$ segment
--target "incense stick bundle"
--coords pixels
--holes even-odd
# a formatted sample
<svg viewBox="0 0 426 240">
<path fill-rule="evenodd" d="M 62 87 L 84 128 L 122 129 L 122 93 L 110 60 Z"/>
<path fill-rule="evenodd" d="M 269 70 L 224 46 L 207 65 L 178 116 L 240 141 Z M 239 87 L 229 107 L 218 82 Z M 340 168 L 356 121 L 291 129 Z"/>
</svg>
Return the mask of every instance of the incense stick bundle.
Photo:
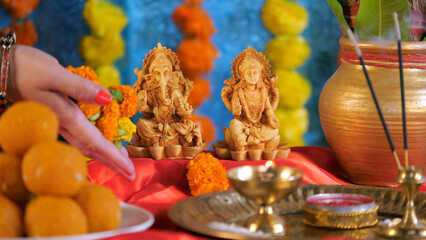
<svg viewBox="0 0 426 240">
<path fill-rule="evenodd" d="M 395 159 L 399 169 L 402 169 L 402 167 L 391 137 L 385 120 L 382 112 L 377 98 L 371 81 L 367 70 L 363 59 L 361 51 L 353 34 L 351 30 L 347 28 L 346 31 L 355 48 L 357 54 L 360 62 L 362 66 L 363 70 L 365 76 L 371 93 L 377 110 L 380 118 L 387 137 L 390 147 Z"/>
</svg>

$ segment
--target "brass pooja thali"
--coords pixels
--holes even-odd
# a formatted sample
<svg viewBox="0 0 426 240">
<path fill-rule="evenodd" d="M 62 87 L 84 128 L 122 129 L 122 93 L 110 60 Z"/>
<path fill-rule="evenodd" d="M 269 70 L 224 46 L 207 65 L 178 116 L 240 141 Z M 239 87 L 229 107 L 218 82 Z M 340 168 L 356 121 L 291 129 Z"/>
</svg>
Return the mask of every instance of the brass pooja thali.
<svg viewBox="0 0 426 240">
<path fill-rule="evenodd" d="M 331 185 L 303 185 L 287 198 L 281 201 L 275 205 L 278 210 L 280 215 L 284 218 L 286 231 L 285 236 L 273 236 L 263 233 L 252 233 L 247 229 L 242 227 L 245 220 L 257 212 L 257 203 L 246 199 L 233 190 L 212 193 L 186 199 L 172 206 L 169 212 L 170 219 L 180 226 L 191 231 L 211 236 L 232 239 L 320 239 L 326 237 L 335 236 L 348 237 L 358 239 L 381 239 L 375 233 L 378 226 L 353 230 L 345 230 L 329 229 L 310 227 L 303 223 L 303 208 L 306 198 L 313 195 L 323 193 L 344 193 L 365 195 L 374 198 L 379 207 L 378 213 L 379 219 L 379 223 L 386 219 L 402 218 L 405 209 L 406 199 L 404 192 L 398 189 L 383 188 L 379 187 L 359 186 Z M 418 192 L 415 201 L 417 216 L 421 219 L 426 219 L 426 192 Z"/>
</svg>

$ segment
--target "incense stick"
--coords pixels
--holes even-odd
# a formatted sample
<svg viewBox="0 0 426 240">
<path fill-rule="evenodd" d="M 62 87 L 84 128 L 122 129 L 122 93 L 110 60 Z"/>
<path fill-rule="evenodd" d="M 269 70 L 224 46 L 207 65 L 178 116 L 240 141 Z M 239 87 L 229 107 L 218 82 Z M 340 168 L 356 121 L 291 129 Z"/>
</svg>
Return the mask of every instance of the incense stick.
<svg viewBox="0 0 426 240">
<path fill-rule="evenodd" d="M 374 100 L 375 105 L 378 112 L 384 129 L 391 149 L 399 169 L 402 169 L 402 167 L 391 137 L 386 123 L 383 115 L 378 101 L 371 81 L 364 62 L 361 51 L 353 34 L 351 30 L 350 29 L 345 27 L 348 35 L 354 46 L 361 64 L 371 93 Z"/>
<path fill-rule="evenodd" d="M 399 66 L 400 80 L 401 95 L 402 109 L 403 131 L 404 138 L 404 142 L 405 160 L 406 168 L 408 168 L 408 146 L 407 135 L 406 116 L 405 95 L 404 81 L 403 66 L 402 54 L 401 39 L 401 35 L 399 23 L 398 18 L 397 12 L 393 12 L 393 18 L 394 20 L 397 39 L 398 51 Z"/>
</svg>

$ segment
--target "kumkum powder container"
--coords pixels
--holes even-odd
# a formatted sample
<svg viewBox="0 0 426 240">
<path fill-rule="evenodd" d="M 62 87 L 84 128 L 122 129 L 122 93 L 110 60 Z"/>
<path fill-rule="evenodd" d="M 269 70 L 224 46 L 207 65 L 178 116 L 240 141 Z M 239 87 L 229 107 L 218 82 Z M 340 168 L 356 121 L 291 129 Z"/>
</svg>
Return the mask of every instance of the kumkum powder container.
<svg viewBox="0 0 426 240">
<path fill-rule="evenodd" d="M 355 229 L 373 226 L 378 223 L 378 218 L 377 214 L 379 206 L 375 202 L 374 198 L 363 195 L 353 194 L 331 193 L 325 193 L 323 194 L 318 194 L 308 197 L 305 202 L 304 209 L 304 217 L 303 222 L 307 225 L 317 227 L 340 229 Z"/>
</svg>

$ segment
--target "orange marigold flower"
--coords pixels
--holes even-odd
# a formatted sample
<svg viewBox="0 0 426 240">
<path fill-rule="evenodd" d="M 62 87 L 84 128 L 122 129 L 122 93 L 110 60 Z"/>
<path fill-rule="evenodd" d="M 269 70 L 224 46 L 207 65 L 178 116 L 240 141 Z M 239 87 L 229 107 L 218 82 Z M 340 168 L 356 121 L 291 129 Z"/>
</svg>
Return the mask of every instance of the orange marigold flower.
<svg viewBox="0 0 426 240">
<path fill-rule="evenodd" d="M 184 0 L 184 3 L 187 4 L 198 4 L 204 1 L 205 0 Z"/>
<path fill-rule="evenodd" d="M 210 153 L 205 153 L 203 152 L 198 154 L 188 163 L 186 167 L 188 171 L 186 175 L 191 194 L 195 196 L 215 191 L 224 190 L 228 189 L 229 185 L 229 181 L 226 175 L 226 170 L 219 160 L 211 155 Z"/>
<path fill-rule="evenodd" d="M 210 85 L 208 80 L 203 79 L 199 78 L 195 78 L 193 81 L 193 89 L 190 94 L 188 98 L 188 103 L 195 108 L 199 106 L 203 103 L 205 99 L 210 97 Z"/>
<path fill-rule="evenodd" d="M 82 66 L 74 68 L 75 67 L 69 66 L 65 68 L 71 72 L 82 77 L 90 80 L 96 83 L 96 84 L 100 84 L 100 80 L 98 79 L 97 75 L 94 70 L 87 66 Z"/>
<path fill-rule="evenodd" d="M 21 19 L 27 17 L 38 5 L 40 1 L 41 0 L 12 0 L 14 1 L 8 0 L 1 0 L 1 3 L 6 10 L 11 14 L 13 19 Z"/>
<path fill-rule="evenodd" d="M 178 26 L 185 36 L 190 37 L 197 37 L 202 39 L 206 39 L 210 37 L 215 31 L 212 20 L 204 10 L 200 6 L 194 5 L 179 5 L 175 10 L 172 16 L 173 20 L 177 23 Z"/>
<path fill-rule="evenodd" d="M 131 117 L 136 113 L 137 109 L 137 105 L 138 101 L 136 92 L 132 88 L 131 86 L 127 85 L 114 85 L 107 88 L 110 89 L 115 89 L 121 92 L 123 96 L 123 100 L 121 104 L 119 104 L 120 106 L 120 111 L 121 117 Z"/>
<path fill-rule="evenodd" d="M 77 104 L 80 109 L 86 117 L 87 118 L 89 118 L 96 114 L 100 113 L 101 109 L 101 106 L 93 104 L 89 104 L 84 102 L 79 101 Z"/>
<path fill-rule="evenodd" d="M 10 28 L 3 29 L 2 31 L 5 35 L 11 30 L 9 29 L 14 29 L 15 32 L 17 37 L 17 44 L 19 44 L 31 46 L 38 40 L 38 35 L 36 30 L 35 25 L 31 20 L 26 19 L 22 22 L 18 21 L 13 21 L 10 26 Z"/>
<path fill-rule="evenodd" d="M 118 120 L 120 116 L 120 107 L 117 101 L 116 100 L 112 100 L 109 105 L 102 107 L 102 116 L 96 123 L 96 124 L 98 128 L 105 138 L 112 142 L 113 142 L 118 134 L 117 125 L 118 127 Z"/>
<path fill-rule="evenodd" d="M 100 81 L 97 76 L 95 72 L 89 67 L 83 66 L 75 68 L 71 66 L 69 66 L 65 68 L 71 72 L 82 77 L 90 80 L 100 85 Z M 89 118 L 96 114 L 100 113 L 101 107 L 101 106 L 94 104 L 90 104 L 83 102 L 79 101 L 77 104 L 86 117 L 87 118 Z"/>
<path fill-rule="evenodd" d="M 217 51 L 213 44 L 207 41 L 202 41 L 198 39 L 186 39 L 181 42 L 176 51 L 176 53 L 180 61 L 180 65 L 181 69 L 187 77 L 199 76 L 212 70 L 213 66 L 214 59 L 217 55 Z"/>
</svg>

